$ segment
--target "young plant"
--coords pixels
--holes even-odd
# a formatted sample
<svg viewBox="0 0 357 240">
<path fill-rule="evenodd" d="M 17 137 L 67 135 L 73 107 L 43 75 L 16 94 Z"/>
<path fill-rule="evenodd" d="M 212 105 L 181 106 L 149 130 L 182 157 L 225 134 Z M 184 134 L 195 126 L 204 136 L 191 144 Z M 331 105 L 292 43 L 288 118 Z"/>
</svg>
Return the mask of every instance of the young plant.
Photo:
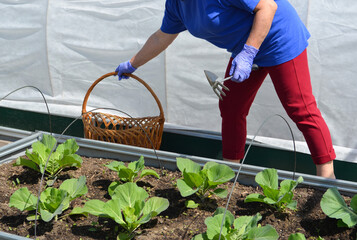
<svg viewBox="0 0 357 240">
<path fill-rule="evenodd" d="M 280 190 L 279 187 L 277 169 L 266 169 L 256 174 L 255 180 L 260 186 L 263 190 L 264 195 L 257 193 L 251 194 L 246 197 L 245 202 L 262 202 L 274 207 L 279 211 L 283 211 L 287 208 L 295 210 L 297 206 L 297 202 L 293 198 L 294 195 L 293 192 L 296 187 L 299 183 L 303 182 L 303 178 L 300 176 L 297 181 L 289 180 L 288 179 L 284 180 L 280 183 Z"/>
<path fill-rule="evenodd" d="M 145 169 L 145 165 L 144 158 L 142 155 L 137 161 L 130 162 L 127 168 L 124 163 L 124 162 L 113 161 L 106 165 L 105 166 L 112 170 L 117 172 L 118 174 L 119 179 L 124 182 L 136 182 L 143 178 L 144 177 L 150 175 L 157 177 L 155 178 L 160 178 L 159 174 L 153 170 L 149 169 Z M 110 195 L 118 185 L 122 184 L 118 181 L 116 181 L 111 183 L 108 190 Z"/>
<path fill-rule="evenodd" d="M 58 189 L 51 187 L 46 188 L 40 195 L 38 212 L 41 214 L 37 218 L 42 220 L 48 222 L 54 218 L 56 219 L 64 210 L 68 209 L 71 201 L 87 193 L 86 179 L 83 175 L 78 179 L 68 179 L 63 182 Z M 37 197 L 30 192 L 27 188 L 21 188 L 14 192 L 10 198 L 9 206 L 17 208 L 22 211 L 31 211 L 36 210 L 37 202 Z M 32 214 L 26 219 L 30 221 L 35 220 L 35 216 L 36 215 Z"/>
<path fill-rule="evenodd" d="M 124 240 L 130 239 L 134 237 L 134 231 L 141 225 L 148 222 L 153 218 L 168 208 L 169 204 L 167 199 L 159 197 L 153 197 L 148 199 L 149 195 L 143 188 L 137 186 L 136 183 L 129 182 L 118 186 L 111 194 L 112 199 L 106 202 L 98 200 L 88 200 L 82 208 L 74 208 L 70 214 L 82 214 L 86 215 L 90 214 L 95 216 L 102 217 L 111 218 L 127 231 L 124 233 L 120 233 L 117 239 Z"/>
<path fill-rule="evenodd" d="M 305 236 L 303 235 L 305 234 L 299 233 L 293 233 L 295 234 L 291 234 L 288 239 L 289 240 L 306 240 Z M 319 239 L 321 239 L 320 237 Z"/>
<path fill-rule="evenodd" d="M 238 218 L 234 219 L 233 214 L 227 210 L 225 216 L 224 221 L 222 227 L 222 221 L 224 216 L 225 208 L 218 208 L 215 212 L 213 216 L 205 219 L 205 224 L 207 227 L 207 231 L 201 234 L 195 236 L 192 240 L 218 240 L 220 235 L 222 240 L 247 240 L 264 239 L 275 240 L 279 238 L 277 231 L 270 225 L 263 226 L 263 227 L 257 224 L 263 217 L 258 213 L 254 216 L 242 216 Z"/>
<path fill-rule="evenodd" d="M 346 203 L 343 198 L 340 194 L 336 187 L 327 190 L 324 194 L 322 198 L 320 203 L 322 211 L 329 217 L 338 219 L 338 227 L 347 227 L 351 228 L 357 224 L 357 194 L 351 199 L 350 208 Z"/>
<path fill-rule="evenodd" d="M 62 170 L 67 167 L 80 167 L 82 163 L 82 159 L 79 155 L 75 154 L 79 148 L 75 140 L 76 139 L 68 139 L 63 143 L 58 145 L 56 151 L 53 150 L 57 143 L 56 139 L 52 135 L 44 134 L 41 141 L 37 141 L 32 144 L 32 152 L 30 152 L 28 148 L 25 153 L 28 158 L 19 157 L 13 165 L 16 166 L 25 166 L 30 168 L 43 174 L 45 172 L 48 177 L 52 179 Z M 48 160 L 47 167 L 46 165 L 47 159 Z"/>
<path fill-rule="evenodd" d="M 233 170 L 228 166 L 223 164 L 219 164 L 215 162 L 207 162 L 202 169 L 200 165 L 187 158 L 177 158 L 177 166 L 182 173 L 183 178 L 177 180 L 177 186 L 182 196 L 185 197 L 195 194 L 197 194 L 201 201 L 204 201 L 208 194 L 214 194 L 222 198 L 226 197 L 228 193 L 227 189 L 222 188 L 218 188 L 218 185 L 225 183 L 232 179 L 235 175 Z"/>
</svg>

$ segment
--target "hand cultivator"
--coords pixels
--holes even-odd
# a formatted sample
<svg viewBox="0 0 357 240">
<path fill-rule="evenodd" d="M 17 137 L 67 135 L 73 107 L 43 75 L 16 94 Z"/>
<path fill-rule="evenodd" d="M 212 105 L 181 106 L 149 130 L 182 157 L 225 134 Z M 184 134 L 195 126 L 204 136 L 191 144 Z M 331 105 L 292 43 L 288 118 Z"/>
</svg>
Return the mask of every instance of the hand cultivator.
<svg viewBox="0 0 357 240">
<path fill-rule="evenodd" d="M 204 70 L 204 72 L 208 81 L 214 92 L 219 98 L 220 100 L 224 100 L 222 98 L 222 96 L 226 96 L 226 95 L 222 89 L 224 89 L 229 92 L 229 88 L 224 85 L 223 82 L 232 78 L 232 76 L 222 79 L 212 72 L 207 70 Z M 253 63 L 252 70 L 253 71 L 257 70 L 259 69 L 258 65 L 254 64 Z"/>
</svg>

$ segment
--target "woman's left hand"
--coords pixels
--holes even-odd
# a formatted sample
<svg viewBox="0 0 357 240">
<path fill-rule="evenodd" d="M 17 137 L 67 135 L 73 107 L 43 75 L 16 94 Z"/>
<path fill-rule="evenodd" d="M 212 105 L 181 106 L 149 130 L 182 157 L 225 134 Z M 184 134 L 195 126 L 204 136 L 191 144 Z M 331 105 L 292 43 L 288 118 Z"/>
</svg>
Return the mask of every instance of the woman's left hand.
<svg viewBox="0 0 357 240">
<path fill-rule="evenodd" d="M 249 78 L 250 74 L 252 70 L 253 61 L 255 57 L 259 50 L 252 46 L 246 45 L 245 43 L 243 50 L 233 59 L 232 64 L 229 75 L 233 76 L 232 77 L 231 80 L 237 82 L 242 82 L 248 78 Z"/>
</svg>

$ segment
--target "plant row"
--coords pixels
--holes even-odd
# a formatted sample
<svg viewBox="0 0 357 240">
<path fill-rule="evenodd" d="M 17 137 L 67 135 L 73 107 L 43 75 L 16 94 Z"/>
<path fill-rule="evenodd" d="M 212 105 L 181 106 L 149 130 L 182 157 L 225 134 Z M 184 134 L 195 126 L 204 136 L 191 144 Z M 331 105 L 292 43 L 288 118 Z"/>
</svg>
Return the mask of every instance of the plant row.
<svg viewBox="0 0 357 240">
<path fill-rule="evenodd" d="M 25 166 L 46 176 L 46 186 L 38 198 L 26 188 L 20 188 L 10 197 L 9 206 L 17 208 L 22 211 L 29 211 L 27 220 L 32 221 L 39 218 L 45 222 L 56 221 L 61 214 L 70 207 L 71 201 L 86 194 L 88 190 L 85 176 L 65 180 L 58 188 L 52 187 L 59 173 L 67 167 L 81 167 L 82 163 L 81 157 L 75 153 L 80 149 L 74 139 L 69 139 L 57 146 L 56 138 L 45 134 L 42 139 L 32 144 L 32 151 L 28 148 L 25 153 L 27 157 L 19 157 L 13 166 Z M 164 211 L 169 207 L 169 201 L 161 197 L 150 197 L 145 189 L 138 186 L 136 182 L 149 175 L 160 178 L 158 173 L 153 170 L 145 168 L 144 158 L 140 156 L 139 160 L 126 164 L 114 160 L 105 166 L 117 173 L 118 180 L 111 183 L 108 188 L 108 193 L 111 199 L 105 202 L 97 199 L 87 200 L 83 207 L 76 207 L 70 211 L 69 215 L 93 215 L 99 217 L 112 219 L 125 230 L 117 233 L 117 239 L 131 239 L 136 235 L 136 231 L 139 227 Z M 227 197 L 228 193 L 227 187 L 221 186 L 234 178 L 235 173 L 229 166 L 215 162 L 207 162 L 203 167 L 187 158 L 177 158 L 177 166 L 181 173 L 181 178 L 177 180 L 176 185 L 182 197 L 186 198 L 192 195 L 197 195 L 199 200 L 198 204 L 192 200 L 186 200 L 185 204 L 187 208 L 195 208 L 206 203 L 210 196 L 214 195 L 221 198 Z M 219 207 L 212 216 L 205 219 L 207 231 L 201 234 L 194 236 L 193 240 L 226 239 L 278 239 L 279 235 L 271 225 L 262 226 L 258 223 L 263 217 L 258 213 L 253 216 L 240 216 L 236 218 L 227 209 Z M 255 178 L 256 183 L 261 187 L 263 194 L 257 193 L 250 194 L 245 198 L 245 202 L 259 202 L 267 204 L 280 212 L 288 211 L 286 209 L 296 210 L 297 202 L 294 198 L 294 191 L 298 184 L 304 181 L 300 176 L 296 181 L 287 179 L 279 183 L 277 169 L 265 169 L 257 174 Z M 321 200 L 321 208 L 328 217 L 339 219 L 338 226 L 351 228 L 357 224 L 357 194 L 353 197 L 349 207 L 336 188 L 331 188 L 326 191 Z M 290 234 L 289 240 L 305 239 L 304 235 L 300 233 Z"/>
</svg>

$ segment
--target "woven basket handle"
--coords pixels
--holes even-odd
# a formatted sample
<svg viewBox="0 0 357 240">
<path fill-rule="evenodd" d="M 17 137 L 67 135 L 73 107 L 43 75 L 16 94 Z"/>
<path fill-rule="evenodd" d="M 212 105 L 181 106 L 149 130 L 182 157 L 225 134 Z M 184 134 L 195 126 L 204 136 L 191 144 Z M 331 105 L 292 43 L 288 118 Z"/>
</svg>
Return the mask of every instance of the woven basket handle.
<svg viewBox="0 0 357 240">
<path fill-rule="evenodd" d="M 135 79 L 147 88 L 147 89 L 151 94 L 155 100 L 157 104 L 160 111 L 160 115 L 159 115 L 162 119 L 164 116 L 164 114 L 163 109 L 161 103 L 156 95 L 149 85 L 144 81 L 140 78 L 135 75 L 131 74 L 123 74 L 125 75 Z M 106 78 L 110 76 L 115 76 L 119 73 L 115 72 L 111 72 L 104 75 L 99 78 L 91 85 L 86 94 L 83 102 L 82 109 L 82 115 L 86 113 L 87 113 L 86 108 L 87 102 L 90 94 L 95 86 L 101 81 Z"/>
</svg>

